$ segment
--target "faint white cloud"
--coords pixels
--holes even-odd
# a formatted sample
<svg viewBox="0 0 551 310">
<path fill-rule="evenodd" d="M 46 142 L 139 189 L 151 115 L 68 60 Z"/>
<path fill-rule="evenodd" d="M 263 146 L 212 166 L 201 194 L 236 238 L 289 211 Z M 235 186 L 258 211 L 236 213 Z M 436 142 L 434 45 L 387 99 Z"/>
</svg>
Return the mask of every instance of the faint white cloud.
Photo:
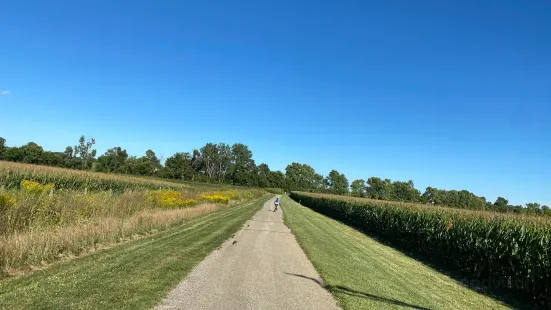
<svg viewBox="0 0 551 310">
<path fill-rule="evenodd" d="M 1 92 L 0 90 L 0 95 L 9 95 L 12 93 L 10 91 L 6 90 L 2 90 Z"/>
</svg>

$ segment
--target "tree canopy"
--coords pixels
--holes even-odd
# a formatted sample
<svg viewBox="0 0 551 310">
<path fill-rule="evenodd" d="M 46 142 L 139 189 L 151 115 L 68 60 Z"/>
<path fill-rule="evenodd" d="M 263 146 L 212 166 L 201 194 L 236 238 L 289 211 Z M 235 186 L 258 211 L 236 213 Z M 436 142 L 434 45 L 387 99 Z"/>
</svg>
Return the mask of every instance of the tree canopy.
<svg viewBox="0 0 551 310">
<path fill-rule="evenodd" d="M 350 185 L 346 176 L 336 170 L 331 170 L 325 178 L 309 165 L 296 162 L 287 165 L 284 171 L 272 171 L 266 163 L 256 165 L 252 152 L 247 145 L 240 143 L 230 144 L 209 142 L 199 148 L 184 152 L 178 152 L 163 161 L 149 148 L 142 157 L 131 156 L 122 146 L 116 146 L 108 149 L 96 159 L 95 139 L 81 136 L 74 147 L 68 145 L 63 152 L 48 151 L 33 141 L 21 146 L 8 146 L 5 139 L 0 136 L 0 160 L 77 169 L 93 170 L 101 172 L 152 176 L 184 181 L 215 182 L 254 187 L 280 188 L 289 191 L 303 191 L 328 193 L 383 200 L 422 203 L 458 208 L 539 215 L 551 215 L 551 209 L 547 206 L 529 202 L 525 207 L 517 205 L 510 205 L 507 199 L 499 197 L 493 203 L 466 190 L 449 190 L 427 187 L 423 193 L 416 189 L 413 181 L 393 181 L 387 178 L 374 177 L 354 180 Z"/>
</svg>

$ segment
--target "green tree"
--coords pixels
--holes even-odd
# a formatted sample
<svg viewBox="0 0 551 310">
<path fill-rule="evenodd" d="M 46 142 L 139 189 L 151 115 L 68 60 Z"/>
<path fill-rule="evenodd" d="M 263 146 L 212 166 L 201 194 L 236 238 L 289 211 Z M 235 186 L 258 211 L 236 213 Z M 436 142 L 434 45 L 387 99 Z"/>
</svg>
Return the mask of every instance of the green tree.
<svg viewBox="0 0 551 310">
<path fill-rule="evenodd" d="M 268 182 L 268 187 L 285 189 L 285 174 L 284 174 L 280 171 L 270 171 L 267 176 Z"/>
<path fill-rule="evenodd" d="M 526 212 L 529 214 L 535 215 L 543 213 L 542 212 L 542 211 L 539 203 L 527 203 L 526 206 Z"/>
<path fill-rule="evenodd" d="M 0 160 L 4 159 L 3 158 L 3 154 L 6 148 L 6 139 L 2 138 L 1 136 L 0 139 Z"/>
<path fill-rule="evenodd" d="M 67 146 L 64 152 L 64 157 L 67 158 L 72 158 L 74 154 L 74 151 L 72 147 L 71 146 Z"/>
<path fill-rule="evenodd" d="M 94 159 L 96 155 L 96 150 L 91 148 L 95 143 L 95 139 L 91 137 L 91 140 L 87 141 L 85 140 L 85 136 L 81 136 L 79 140 L 79 145 L 75 146 L 74 150 L 76 154 L 80 159 L 82 165 L 80 169 L 89 169 L 91 166 Z"/>
<path fill-rule="evenodd" d="M 208 143 L 200 149 L 200 159 L 199 159 L 204 170 L 204 172 L 207 176 L 209 180 L 213 180 L 215 178 L 218 167 L 218 148 L 216 144 L 212 143 Z"/>
<path fill-rule="evenodd" d="M 202 163 L 201 154 L 201 153 L 198 149 L 194 149 L 192 154 L 191 165 L 195 173 L 194 172 L 194 176 L 204 174 L 204 167 Z"/>
<path fill-rule="evenodd" d="M 366 195 L 366 185 L 365 180 L 361 179 L 359 179 L 353 181 L 350 186 L 351 191 L 351 195 L 357 197 L 365 197 Z"/>
<path fill-rule="evenodd" d="M 161 171 L 162 167 L 160 161 L 157 157 L 154 151 L 148 149 L 143 157 L 138 158 L 136 167 L 138 174 L 143 175 L 154 175 Z"/>
<path fill-rule="evenodd" d="M 392 200 L 406 202 L 417 202 L 421 201 L 421 195 L 419 191 L 415 188 L 412 180 L 408 181 L 409 182 L 404 182 L 396 181 L 392 183 L 391 190 L 392 190 L 391 197 Z"/>
<path fill-rule="evenodd" d="M 335 194 L 340 195 L 344 195 L 348 193 L 349 185 L 349 183 L 345 175 L 340 173 L 339 172 L 335 170 L 331 170 L 329 174 L 326 179 L 327 188 L 329 192 Z"/>
<path fill-rule="evenodd" d="M 23 154 L 20 149 L 21 148 L 15 147 L 7 147 L 3 152 L 4 161 L 5 160 L 15 162 L 23 162 Z"/>
<path fill-rule="evenodd" d="M 44 151 L 42 147 L 37 144 L 33 142 L 29 142 L 29 143 L 19 148 L 22 156 L 22 160 L 21 161 L 25 163 L 36 164 L 43 164 L 43 160 L 42 156 Z"/>
<path fill-rule="evenodd" d="M 166 172 L 168 177 L 174 179 L 189 180 L 193 180 L 194 170 L 192 167 L 192 159 L 191 154 L 187 152 L 183 153 L 179 152 L 170 157 L 166 160 L 165 167 Z"/>
<path fill-rule="evenodd" d="M 231 147 L 227 144 L 223 143 L 219 143 L 217 146 L 217 154 L 216 159 L 217 163 L 215 171 L 216 177 L 219 183 L 227 181 L 228 175 L 230 173 L 232 166 L 232 151 Z"/>
<path fill-rule="evenodd" d="M 319 191 L 323 190 L 324 186 L 324 180 L 322 176 L 316 173 L 314 169 L 310 166 L 306 164 L 302 164 L 294 162 L 287 166 L 285 174 L 286 184 L 285 189 L 288 191 L 296 190 L 301 191 Z"/>
<path fill-rule="evenodd" d="M 252 158 L 252 153 L 246 145 L 239 143 L 237 143 L 231 146 L 231 157 L 232 167 L 231 178 L 234 184 L 240 185 L 255 186 L 257 182 L 255 174 L 256 166 L 254 161 Z"/>
<path fill-rule="evenodd" d="M 127 151 L 118 146 L 107 150 L 106 153 L 97 158 L 97 164 L 95 168 L 96 171 L 107 172 L 123 172 L 125 163 L 128 158 L 128 154 Z"/>
<path fill-rule="evenodd" d="M 494 203 L 493 205 L 493 209 L 494 211 L 503 212 L 507 212 L 509 208 L 508 206 L 509 202 L 508 200 L 502 197 L 498 197 Z"/>
<path fill-rule="evenodd" d="M 367 184 L 368 184 L 367 193 L 369 197 L 375 199 L 390 200 L 392 192 L 392 184 L 390 179 L 383 180 L 377 177 L 372 177 L 368 179 Z"/>
<path fill-rule="evenodd" d="M 42 153 L 42 158 L 41 160 L 42 164 L 50 166 L 63 167 L 64 165 L 63 153 L 45 151 L 43 152 Z"/>
<path fill-rule="evenodd" d="M 267 164 L 263 163 L 259 165 L 258 165 L 256 170 L 257 174 L 257 185 L 260 187 L 268 187 L 269 185 L 268 176 L 270 172 L 269 166 Z"/>
<path fill-rule="evenodd" d="M 431 187 L 427 187 L 425 191 L 422 196 L 422 200 L 426 203 L 431 204 L 437 204 L 439 191 L 438 189 Z"/>
</svg>

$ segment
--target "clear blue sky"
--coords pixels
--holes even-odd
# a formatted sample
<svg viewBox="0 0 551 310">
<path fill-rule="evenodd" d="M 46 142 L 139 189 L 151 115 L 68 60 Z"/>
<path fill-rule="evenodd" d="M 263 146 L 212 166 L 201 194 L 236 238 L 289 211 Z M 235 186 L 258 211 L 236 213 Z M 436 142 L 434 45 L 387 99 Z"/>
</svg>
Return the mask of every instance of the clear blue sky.
<svg viewBox="0 0 551 310">
<path fill-rule="evenodd" d="M 551 5 L 549 1 L 123 1 L 44 1 L 10 0 L 0 3 L 0 133 L 12 146 L 34 141 L 51 150 L 63 150 L 66 145 L 75 145 L 80 135 L 95 136 L 99 153 L 117 144 L 140 156 L 149 148 L 165 158 L 178 151 L 189 151 L 208 142 L 245 143 L 253 150 L 256 161 L 282 171 L 292 161 L 309 164 L 323 175 L 336 168 L 351 180 L 373 176 L 407 181 L 411 178 L 422 192 L 427 185 L 448 189 L 466 189 L 492 200 L 502 195 L 515 204 L 535 202 L 551 205 Z"/>
</svg>

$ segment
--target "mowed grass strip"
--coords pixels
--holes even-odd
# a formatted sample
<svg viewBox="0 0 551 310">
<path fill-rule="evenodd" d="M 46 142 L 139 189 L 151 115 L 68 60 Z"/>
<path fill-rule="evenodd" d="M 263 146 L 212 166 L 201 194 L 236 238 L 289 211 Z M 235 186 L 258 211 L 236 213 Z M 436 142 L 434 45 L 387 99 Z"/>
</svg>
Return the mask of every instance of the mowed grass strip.
<svg viewBox="0 0 551 310">
<path fill-rule="evenodd" d="M 55 265 L 48 269 L 37 271 L 25 276 L 0 281 L 0 309 L 150 309 L 160 302 L 165 295 L 182 280 L 195 266 L 233 234 L 262 207 L 265 200 L 270 197 L 265 196 L 234 207 L 224 208 L 214 213 L 193 219 L 181 226 L 141 239 L 81 258 Z"/>
<path fill-rule="evenodd" d="M 392 248 L 380 243 L 360 232 L 303 206 L 285 196 L 281 199 L 285 223 L 289 226 L 309 258 L 324 281 L 326 287 L 338 300 L 341 307 L 347 309 L 510 309 L 507 305 L 472 290 L 450 278 Z"/>
</svg>

